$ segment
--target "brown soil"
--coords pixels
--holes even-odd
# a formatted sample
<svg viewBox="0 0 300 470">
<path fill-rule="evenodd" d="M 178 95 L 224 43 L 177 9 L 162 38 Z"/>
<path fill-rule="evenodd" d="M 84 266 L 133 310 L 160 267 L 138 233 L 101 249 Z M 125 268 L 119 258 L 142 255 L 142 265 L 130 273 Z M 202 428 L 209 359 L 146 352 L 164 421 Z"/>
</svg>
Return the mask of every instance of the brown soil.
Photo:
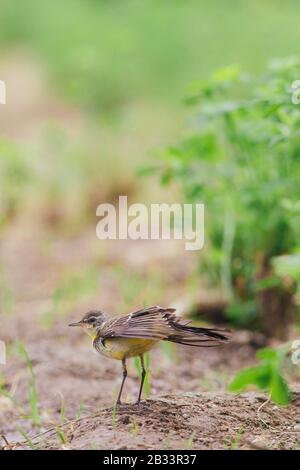
<svg viewBox="0 0 300 470">
<path fill-rule="evenodd" d="M 277 407 L 266 402 L 265 397 L 250 393 L 234 397 L 226 393 L 207 392 L 187 393 L 163 395 L 156 399 L 146 400 L 140 405 L 123 405 L 118 409 L 113 419 L 112 408 L 101 410 L 92 417 L 84 417 L 77 421 L 66 424 L 64 428 L 67 443 L 65 447 L 71 449 L 110 449 L 238 449 L 290 449 L 299 448 L 300 442 L 299 432 L 295 431 L 295 423 L 300 422 L 300 411 L 296 408 L 300 403 L 300 395 L 294 397 L 293 406 L 279 411 Z M 58 441 L 54 431 L 48 433 L 45 444 L 47 449 L 57 449 Z"/>
</svg>

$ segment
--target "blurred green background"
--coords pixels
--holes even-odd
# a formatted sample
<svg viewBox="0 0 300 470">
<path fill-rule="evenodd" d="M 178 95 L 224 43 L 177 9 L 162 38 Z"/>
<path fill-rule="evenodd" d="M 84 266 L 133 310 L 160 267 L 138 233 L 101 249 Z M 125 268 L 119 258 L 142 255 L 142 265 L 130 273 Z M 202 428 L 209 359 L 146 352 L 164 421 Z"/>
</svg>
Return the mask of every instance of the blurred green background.
<svg viewBox="0 0 300 470">
<path fill-rule="evenodd" d="M 0 69 L 8 88 L 8 105 L 1 108 L 1 182 L 6 190 L 4 199 L 1 203 L 2 226 L 16 210 L 22 198 L 22 207 L 32 194 L 32 187 L 36 187 L 40 198 L 49 205 L 49 220 L 59 220 L 64 209 L 73 218 L 71 207 L 76 199 L 76 214 L 84 217 L 94 211 L 95 201 L 112 199 L 121 192 L 133 193 L 139 189 L 144 198 L 153 196 L 152 185 L 135 177 L 135 169 L 151 156 L 152 151 L 174 139 L 180 132 L 185 113 L 182 101 L 191 80 L 208 78 L 214 69 L 230 64 L 237 64 L 251 73 L 263 68 L 269 58 L 297 54 L 299 33 L 298 24 L 299 2 L 291 0 L 285 2 L 261 0 L 257 1 L 229 0 L 225 3 L 220 0 L 185 1 L 177 0 L 74 0 L 43 2 L 36 0 L 23 1 L 2 0 L 0 11 Z M 24 100 L 24 96 L 37 105 L 32 109 Z M 40 90 L 40 82 L 48 84 L 46 90 Z M 11 104 L 15 99 L 15 107 L 9 112 Z M 57 210 L 58 200 L 62 206 Z"/>
<path fill-rule="evenodd" d="M 157 177 L 145 178 L 138 174 L 139 169 L 152 163 L 161 149 L 181 138 L 189 112 L 183 104 L 191 83 L 205 83 L 215 69 L 236 64 L 251 75 L 261 73 L 270 59 L 292 56 L 298 52 L 300 4 L 296 0 L 274 1 L 216 0 L 121 0 L 71 0 L 50 2 L 2 0 L 0 11 L 0 78 L 7 82 L 7 104 L 0 107 L 0 183 L 2 190 L 0 205 L 0 230 L 5 231 L 22 215 L 53 233 L 75 234 L 95 225 L 95 209 L 100 202 L 115 202 L 119 193 L 145 201 L 168 201 L 178 197 L 178 184 L 162 188 Z"/>
<path fill-rule="evenodd" d="M 275 0 L 228 0 L 225 4 L 220 0 L 109 0 L 74 0 L 43 2 L 37 0 L 21 1 L 12 0 L 8 1 L 2 0 L 0 16 L 1 25 L 0 38 L 2 54 L 9 47 L 19 47 L 30 50 L 41 60 L 54 84 L 64 97 L 79 105 L 98 112 L 115 110 L 133 101 L 142 100 L 176 104 L 190 81 L 195 78 L 208 76 L 215 68 L 232 63 L 238 63 L 250 71 L 258 70 L 270 57 L 290 55 L 298 52 L 298 15 L 300 7 L 296 0 L 279 1 Z"/>
</svg>

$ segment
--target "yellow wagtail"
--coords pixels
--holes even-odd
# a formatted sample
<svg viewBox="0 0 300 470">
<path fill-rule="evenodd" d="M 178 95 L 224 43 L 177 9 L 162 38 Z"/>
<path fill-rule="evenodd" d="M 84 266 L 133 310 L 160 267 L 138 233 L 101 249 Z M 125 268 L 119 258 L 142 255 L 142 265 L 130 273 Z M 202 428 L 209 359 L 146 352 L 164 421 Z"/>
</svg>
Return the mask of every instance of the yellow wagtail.
<svg viewBox="0 0 300 470">
<path fill-rule="evenodd" d="M 93 340 L 93 345 L 97 352 L 105 356 L 122 361 L 123 371 L 123 378 L 117 400 L 117 404 L 121 404 L 121 397 L 123 388 L 127 375 L 126 360 L 132 357 L 139 356 L 141 361 L 141 368 L 142 370 L 140 388 L 137 403 L 140 403 L 143 386 L 146 373 L 143 356 L 145 352 L 149 351 L 158 341 L 163 340 L 186 345 L 201 347 L 207 347 L 216 346 L 228 341 L 228 337 L 222 333 L 226 331 L 215 328 L 209 328 L 189 326 L 190 321 L 184 321 L 174 314 L 175 308 L 162 308 L 158 306 L 151 306 L 131 313 L 125 316 L 115 317 L 110 317 L 101 311 L 94 310 L 87 312 L 79 322 L 72 323 L 68 326 L 78 326 L 83 327 Z"/>
</svg>

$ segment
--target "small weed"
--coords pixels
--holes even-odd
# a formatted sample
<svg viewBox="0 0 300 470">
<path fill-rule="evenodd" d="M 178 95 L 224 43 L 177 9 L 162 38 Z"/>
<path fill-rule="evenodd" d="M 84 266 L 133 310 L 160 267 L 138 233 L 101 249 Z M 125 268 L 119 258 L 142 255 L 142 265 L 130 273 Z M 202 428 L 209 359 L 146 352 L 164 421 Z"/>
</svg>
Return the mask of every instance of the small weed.
<svg viewBox="0 0 300 470">
<path fill-rule="evenodd" d="M 29 373 L 30 377 L 29 384 L 28 399 L 30 407 L 30 411 L 29 418 L 33 424 L 38 426 L 41 422 L 41 418 L 39 412 L 39 406 L 38 393 L 36 385 L 36 381 L 34 372 L 32 362 L 23 344 L 18 342 L 18 352 L 20 356 L 25 360 Z"/>
<path fill-rule="evenodd" d="M 60 394 L 61 398 L 60 415 L 60 423 L 62 424 L 64 423 L 66 419 L 65 412 L 65 405 L 64 398 L 62 394 Z"/>
<path fill-rule="evenodd" d="M 67 438 L 65 432 L 59 427 L 58 426 L 55 430 L 57 436 L 59 440 L 63 445 L 67 444 Z"/>
<path fill-rule="evenodd" d="M 79 407 L 76 413 L 76 419 L 79 419 L 81 417 L 82 413 L 84 410 L 84 404 L 82 400 L 81 399 L 79 406 Z"/>
<path fill-rule="evenodd" d="M 243 435 L 245 431 L 243 427 L 242 427 L 237 431 L 236 435 L 231 438 L 227 438 L 224 440 L 224 444 L 227 449 L 230 450 L 237 450 L 239 446 L 242 436 Z"/>
<path fill-rule="evenodd" d="M 150 355 L 148 351 L 145 355 L 145 363 L 146 373 L 143 390 L 143 391 L 146 397 L 150 396 L 151 391 L 150 380 Z M 140 378 L 141 378 L 141 375 L 142 371 L 140 359 L 139 357 L 135 357 L 134 360 L 135 367 L 137 371 Z"/>
<path fill-rule="evenodd" d="M 37 450 L 37 446 L 36 445 L 31 439 L 28 435 L 21 427 L 17 425 L 16 427 L 19 433 L 21 434 L 25 441 L 28 446 L 33 450 Z"/>
<path fill-rule="evenodd" d="M 131 433 L 135 436 L 137 436 L 139 432 L 139 426 L 135 418 L 133 418 L 131 425 Z"/>
<path fill-rule="evenodd" d="M 186 444 L 186 448 L 188 449 L 192 449 L 193 447 L 193 445 L 196 433 L 194 430 L 191 435 L 187 441 Z"/>
<path fill-rule="evenodd" d="M 115 433 L 116 427 L 116 422 L 117 408 L 115 404 L 112 409 L 112 413 L 111 420 L 112 429 Z"/>
<path fill-rule="evenodd" d="M 163 447 L 162 445 L 163 450 L 168 450 L 172 448 L 171 445 L 170 440 L 171 439 L 167 438 L 163 441 Z"/>
<path fill-rule="evenodd" d="M 24 412 L 23 408 L 19 400 L 15 398 L 12 394 L 6 390 L 6 386 L 7 386 L 4 375 L 0 371 L 0 395 L 1 395 L 11 400 L 14 405 L 15 406 L 19 409 L 21 413 L 25 413 Z"/>
</svg>

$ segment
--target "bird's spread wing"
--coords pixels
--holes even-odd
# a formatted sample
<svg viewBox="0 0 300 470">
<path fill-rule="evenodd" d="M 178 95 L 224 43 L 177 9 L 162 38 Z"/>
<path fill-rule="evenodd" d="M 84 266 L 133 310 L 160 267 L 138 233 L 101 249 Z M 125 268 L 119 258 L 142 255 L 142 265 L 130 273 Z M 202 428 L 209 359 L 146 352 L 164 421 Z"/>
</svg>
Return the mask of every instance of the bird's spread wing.
<svg viewBox="0 0 300 470">
<path fill-rule="evenodd" d="M 165 340 L 188 345 L 199 346 L 215 346 L 228 340 L 227 336 L 224 333 L 225 330 L 219 330 L 215 328 L 204 328 L 188 326 L 190 322 L 183 320 L 175 315 L 175 308 L 162 308 L 158 306 L 154 306 L 133 312 L 126 316 L 111 319 L 105 322 L 99 334 L 103 340 L 114 337 L 133 338 L 140 338 L 158 340 Z"/>
</svg>

